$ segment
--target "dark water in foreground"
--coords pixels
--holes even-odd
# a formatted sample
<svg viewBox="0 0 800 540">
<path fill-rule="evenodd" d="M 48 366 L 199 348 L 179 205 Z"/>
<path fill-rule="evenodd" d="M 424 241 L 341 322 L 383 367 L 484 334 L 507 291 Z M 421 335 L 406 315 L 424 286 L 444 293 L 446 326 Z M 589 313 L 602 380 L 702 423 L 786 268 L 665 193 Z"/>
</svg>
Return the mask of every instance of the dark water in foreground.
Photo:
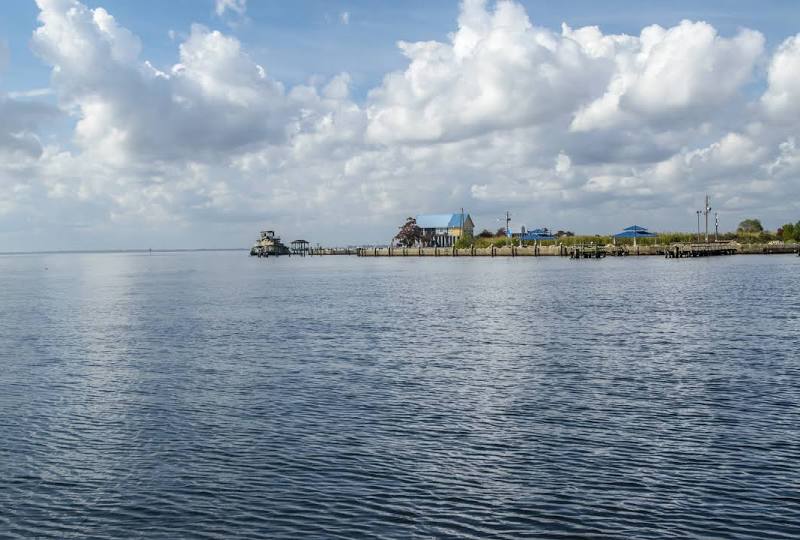
<svg viewBox="0 0 800 540">
<path fill-rule="evenodd" d="M 800 258 L 747 256 L 699 260 L 631 259 L 575 262 L 561 259 L 358 259 L 341 257 L 256 260 L 239 253 L 0 256 L 0 538 L 58 537 L 227 538 L 800 538 Z"/>
</svg>

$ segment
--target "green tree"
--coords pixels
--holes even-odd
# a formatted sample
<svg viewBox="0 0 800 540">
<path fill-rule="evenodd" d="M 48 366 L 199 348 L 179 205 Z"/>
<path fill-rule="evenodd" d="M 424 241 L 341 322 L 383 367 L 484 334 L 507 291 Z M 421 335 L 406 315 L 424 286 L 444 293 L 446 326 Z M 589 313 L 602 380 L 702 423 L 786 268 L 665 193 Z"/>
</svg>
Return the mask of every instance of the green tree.
<svg viewBox="0 0 800 540">
<path fill-rule="evenodd" d="M 737 232 L 746 233 L 760 233 L 764 231 L 764 229 L 759 219 L 745 219 L 738 224 Z"/>
<path fill-rule="evenodd" d="M 463 249 L 468 248 L 472 246 L 473 240 L 470 236 L 464 235 L 466 236 L 461 237 L 456 241 L 455 246 L 458 249 Z"/>
<path fill-rule="evenodd" d="M 784 242 L 792 242 L 796 239 L 797 233 L 795 229 L 795 225 L 791 223 L 787 223 L 779 229 L 779 235 Z"/>
<path fill-rule="evenodd" d="M 412 217 L 408 217 L 405 224 L 401 226 L 399 231 L 395 238 L 399 246 L 406 247 L 411 247 L 422 241 L 423 235 L 423 230 L 416 224 L 416 219 Z"/>
</svg>

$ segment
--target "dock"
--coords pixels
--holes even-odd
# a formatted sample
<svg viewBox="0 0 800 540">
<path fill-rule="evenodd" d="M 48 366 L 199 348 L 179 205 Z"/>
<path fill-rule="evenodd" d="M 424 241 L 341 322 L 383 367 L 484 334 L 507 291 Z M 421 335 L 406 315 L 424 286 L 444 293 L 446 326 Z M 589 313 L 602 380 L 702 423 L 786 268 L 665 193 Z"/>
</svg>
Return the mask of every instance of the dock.
<svg viewBox="0 0 800 540">
<path fill-rule="evenodd" d="M 349 247 L 345 248 L 335 248 L 337 247 L 329 248 L 318 247 L 314 248 L 309 248 L 309 255 L 358 255 L 360 249 L 366 249 L 364 248 L 353 248 Z"/>
<path fill-rule="evenodd" d="M 447 247 L 380 247 L 358 248 L 355 254 L 360 257 L 526 257 L 549 256 L 564 256 L 568 255 L 566 246 L 557 245 L 553 246 L 489 246 L 484 248 L 472 247 L 465 248 Z"/>
<path fill-rule="evenodd" d="M 603 246 L 595 244 L 578 244 L 569 247 L 569 255 L 571 259 L 598 259 L 605 258 L 608 253 L 607 249 Z"/>
<path fill-rule="evenodd" d="M 738 250 L 734 244 L 727 243 L 672 243 L 666 253 L 666 258 L 678 258 L 701 257 L 731 255 L 737 254 Z"/>
<path fill-rule="evenodd" d="M 639 245 L 638 246 L 588 243 L 572 245 L 556 244 L 540 244 L 520 246 L 504 245 L 492 245 L 485 247 L 402 247 L 398 246 L 338 247 L 312 247 L 308 242 L 301 240 L 294 241 L 291 248 L 282 245 L 271 231 L 264 231 L 260 240 L 251 250 L 251 255 L 261 257 L 284 255 L 384 257 L 566 257 L 576 260 L 618 257 L 659 256 L 670 258 L 690 258 L 742 254 L 746 255 L 783 254 L 800 254 L 800 244 L 740 244 L 735 242 L 683 243 Z"/>
</svg>

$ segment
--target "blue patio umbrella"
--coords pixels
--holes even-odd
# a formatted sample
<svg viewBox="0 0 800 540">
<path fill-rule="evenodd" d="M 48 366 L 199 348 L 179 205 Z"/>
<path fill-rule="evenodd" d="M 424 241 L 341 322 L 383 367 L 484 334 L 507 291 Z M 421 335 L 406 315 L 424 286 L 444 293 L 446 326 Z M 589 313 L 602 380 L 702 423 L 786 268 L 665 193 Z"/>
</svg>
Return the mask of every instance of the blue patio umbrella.
<svg viewBox="0 0 800 540">
<path fill-rule="evenodd" d="M 627 227 L 621 232 L 613 235 L 614 238 L 633 238 L 634 242 L 635 247 L 637 238 L 653 238 L 658 236 L 656 234 L 651 232 L 647 229 L 643 227 L 636 225 L 631 226 Z"/>
</svg>

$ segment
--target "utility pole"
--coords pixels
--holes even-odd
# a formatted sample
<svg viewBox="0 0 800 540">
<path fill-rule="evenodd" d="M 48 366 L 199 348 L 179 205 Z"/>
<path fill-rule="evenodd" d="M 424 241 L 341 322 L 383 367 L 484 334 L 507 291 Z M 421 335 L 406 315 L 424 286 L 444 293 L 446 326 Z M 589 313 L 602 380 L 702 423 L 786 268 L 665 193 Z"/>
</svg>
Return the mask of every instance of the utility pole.
<svg viewBox="0 0 800 540">
<path fill-rule="evenodd" d="M 510 223 L 511 219 L 510 218 L 510 213 L 508 210 L 506 213 L 506 233 L 507 237 L 509 240 L 509 242 L 511 242 L 511 238 Z"/>
<path fill-rule="evenodd" d="M 715 242 L 718 242 L 719 224 L 719 217 L 718 212 L 715 212 Z"/>
<path fill-rule="evenodd" d="M 461 211 L 461 223 L 459 240 L 463 240 L 464 236 L 464 210 L 462 206 Z"/>
<path fill-rule="evenodd" d="M 708 216 L 711 210 L 709 202 L 709 198 L 706 193 L 705 200 L 705 207 L 703 212 L 705 219 L 705 242 L 707 243 L 709 242 L 708 229 Z"/>
<path fill-rule="evenodd" d="M 700 216 L 702 212 L 701 210 L 697 210 L 696 212 L 697 216 L 697 241 L 698 245 L 701 241 L 700 224 Z"/>
</svg>

